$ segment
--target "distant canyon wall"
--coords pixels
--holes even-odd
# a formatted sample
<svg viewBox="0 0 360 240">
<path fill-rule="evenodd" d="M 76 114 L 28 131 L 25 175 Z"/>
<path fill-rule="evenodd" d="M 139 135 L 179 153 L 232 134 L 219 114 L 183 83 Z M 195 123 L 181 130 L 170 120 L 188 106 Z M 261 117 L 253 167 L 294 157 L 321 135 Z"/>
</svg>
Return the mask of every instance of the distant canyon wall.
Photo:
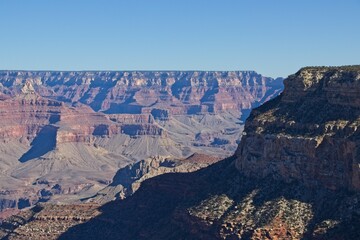
<svg viewBox="0 0 360 240">
<path fill-rule="evenodd" d="M 22 85 L 26 82 L 31 82 L 36 90 L 41 96 L 71 103 L 84 103 L 96 111 L 115 114 L 122 113 L 138 114 L 147 113 L 162 114 L 152 110 L 156 109 L 165 110 L 172 114 L 192 114 L 208 112 L 214 113 L 232 110 L 237 111 L 254 107 L 275 96 L 282 90 L 282 78 L 272 79 L 261 75 L 253 71 L 212 72 L 198 71 L 160 71 L 104 72 L 79 71 L 71 72 L 39 71 L 0 71 L 0 92 L 14 94 L 20 91 Z"/>
</svg>

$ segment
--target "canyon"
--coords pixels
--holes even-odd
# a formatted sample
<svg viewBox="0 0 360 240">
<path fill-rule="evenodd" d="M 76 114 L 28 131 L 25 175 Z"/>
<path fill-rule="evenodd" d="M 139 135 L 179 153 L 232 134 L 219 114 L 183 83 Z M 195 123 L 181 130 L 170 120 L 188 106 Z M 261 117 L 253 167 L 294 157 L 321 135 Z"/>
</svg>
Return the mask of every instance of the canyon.
<svg viewBox="0 0 360 240">
<path fill-rule="evenodd" d="M 49 239 L 248 239 L 359 239 L 360 209 L 360 194 L 358 186 L 360 137 L 358 128 L 360 121 L 359 107 L 360 66 L 346 66 L 342 67 L 306 67 L 285 79 L 285 90 L 281 95 L 253 110 L 246 122 L 243 137 L 235 154 L 221 161 L 214 161 L 211 165 L 192 172 L 172 172 L 156 176 L 143 181 L 135 193 L 123 199 L 117 199 L 98 207 L 87 207 L 90 205 L 66 205 L 63 209 L 72 209 L 68 215 L 82 220 L 74 224 L 72 218 L 61 218 L 62 213 L 58 210 L 59 206 L 47 205 L 25 211 L 6 220 L 1 229 L 1 233 L 9 239 L 25 239 L 32 234 L 43 236 L 39 226 L 56 229 L 48 232 Z M 132 172 L 133 168 L 145 170 L 150 166 L 157 168 L 161 165 L 166 166 L 165 161 L 153 159 L 149 162 L 131 166 L 118 173 L 117 181 L 122 187 L 131 185 L 151 171 L 141 171 L 145 174 L 132 175 L 135 181 L 123 182 L 123 176 Z M 28 220 L 24 217 L 15 219 L 22 214 L 35 216 Z M 42 221 L 41 215 L 55 220 L 48 222 Z M 65 226 L 60 232 L 56 226 Z M 89 209 L 82 212 L 77 209 Z M 199 158 L 207 159 L 206 155 Z"/>
<path fill-rule="evenodd" d="M 283 87 L 281 78 L 274 79 L 265 77 L 251 71 L 217 72 L 193 71 L 176 71 L 154 72 L 146 71 L 102 72 L 0 71 L 0 210 L 5 217 L 12 212 L 32 206 L 40 202 L 65 203 L 79 203 L 84 201 L 104 203 L 119 198 L 127 197 L 137 190 L 143 180 L 168 172 L 188 172 L 198 170 L 234 153 L 241 138 L 244 122 L 251 109 L 276 96 L 281 92 Z M 120 181 L 121 187 L 114 183 L 117 175 L 125 171 L 135 172 L 144 167 L 148 170 L 142 175 L 125 175 L 135 179 L 129 186 Z"/>
</svg>

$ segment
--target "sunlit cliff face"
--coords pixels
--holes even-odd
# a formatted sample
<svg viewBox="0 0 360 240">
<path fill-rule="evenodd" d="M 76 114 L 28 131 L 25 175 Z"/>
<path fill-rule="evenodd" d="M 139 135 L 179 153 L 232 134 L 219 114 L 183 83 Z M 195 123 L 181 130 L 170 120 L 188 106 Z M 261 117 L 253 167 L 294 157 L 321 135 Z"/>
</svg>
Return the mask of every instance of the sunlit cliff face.
<svg viewBox="0 0 360 240">
<path fill-rule="evenodd" d="M 273 176 L 282 178 L 288 181 L 295 180 L 300 180 L 308 185 L 320 184 L 332 189 L 338 189 L 345 188 L 351 190 L 360 190 L 360 170 L 359 166 L 360 152 L 360 71 L 360 67 L 340 67 L 338 68 L 305 68 L 284 80 L 285 88 L 283 93 L 275 99 L 254 110 L 247 121 L 245 129 L 246 134 L 243 138 L 237 152 L 238 159 L 237 164 L 238 169 L 248 175 L 262 177 Z"/>
</svg>

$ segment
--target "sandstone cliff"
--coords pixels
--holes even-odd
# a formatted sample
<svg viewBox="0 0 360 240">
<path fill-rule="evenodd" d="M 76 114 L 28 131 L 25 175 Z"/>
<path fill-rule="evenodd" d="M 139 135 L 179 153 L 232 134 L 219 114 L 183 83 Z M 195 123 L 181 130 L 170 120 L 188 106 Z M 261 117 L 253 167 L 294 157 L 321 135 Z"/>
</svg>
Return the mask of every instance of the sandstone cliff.
<svg viewBox="0 0 360 240">
<path fill-rule="evenodd" d="M 337 189 L 344 188 L 350 190 L 360 190 L 360 99 L 360 67 L 314 68 L 309 67 L 302 69 L 285 80 L 285 90 L 280 96 L 266 104 L 252 111 L 246 123 L 244 136 L 236 154 L 238 158 L 236 164 L 238 169 L 247 176 L 258 177 L 266 177 L 275 176 L 287 181 L 299 180 L 309 186 L 314 187 L 322 185 L 331 189 Z"/>
</svg>

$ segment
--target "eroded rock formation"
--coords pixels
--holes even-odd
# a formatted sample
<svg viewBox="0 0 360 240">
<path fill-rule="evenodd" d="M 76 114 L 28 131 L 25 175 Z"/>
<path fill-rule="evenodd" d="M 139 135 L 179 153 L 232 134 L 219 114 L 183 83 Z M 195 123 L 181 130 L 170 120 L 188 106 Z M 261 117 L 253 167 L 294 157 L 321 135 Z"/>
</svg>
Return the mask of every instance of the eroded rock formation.
<svg viewBox="0 0 360 240">
<path fill-rule="evenodd" d="M 350 190 L 360 190 L 360 102 L 360 67 L 322 68 L 303 68 L 285 80 L 285 90 L 280 96 L 266 104 L 252 111 L 250 116 L 246 123 L 244 136 L 237 152 L 237 168 L 247 176 L 258 177 L 278 176 L 287 181 L 299 180 L 309 186 L 314 187 L 318 185 L 322 185 L 332 189 L 344 188 Z"/>
<path fill-rule="evenodd" d="M 153 72 L 148 71 L 120 72 L 42 72 L 20 71 L 0 71 L 0 80 L 5 90 L 16 92 L 20 91 L 20 86 L 29 80 L 42 97 L 48 97 L 67 102 L 80 102 L 89 105 L 96 111 L 103 111 L 109 113 L 148 113 L 154 108 L 165 109 L 173 114 L 192 114 L 204 112 L 220 112 L 234 110 L 249 109 L 255 105 L 263 102 L 278 94 L 282 87 L 282 78 L 271 79 L 251 71 L 218 72 L 190 71 L 175 71 Z"/>
<path fill-rule="evenodd" d="M 82 200 L 88 202 L 94 202 L 102 204 L 118 199 L 123 199 L 130 196 L 136 192 L 145 180 L 167 173 L 184 173 L 193 172 L 206 167 L 220 160 L 220 158 L 195 153 L 189 157 L 181 160 L 163 157 L 154 157 L 134 163 L 120 169 L 115 175 L 110 185 L 100 191 L 94 196 Z"/>
<path fill-rule="evenodd" d="M 70 205 L 56 205 L 48 204 L 44 205 L 40 204 L 39 205 L 29 210 L 23 211 L 17 215 L 10 217 L 3 222 L 0 228 L 0 238 L 23 240 L 32 239 L 46 240 L 57 239 L 64 230 L 80 223 L 86 222 L 100 213 L 97 208 L 100 206 L 93 204 Z"/>
</svg>

